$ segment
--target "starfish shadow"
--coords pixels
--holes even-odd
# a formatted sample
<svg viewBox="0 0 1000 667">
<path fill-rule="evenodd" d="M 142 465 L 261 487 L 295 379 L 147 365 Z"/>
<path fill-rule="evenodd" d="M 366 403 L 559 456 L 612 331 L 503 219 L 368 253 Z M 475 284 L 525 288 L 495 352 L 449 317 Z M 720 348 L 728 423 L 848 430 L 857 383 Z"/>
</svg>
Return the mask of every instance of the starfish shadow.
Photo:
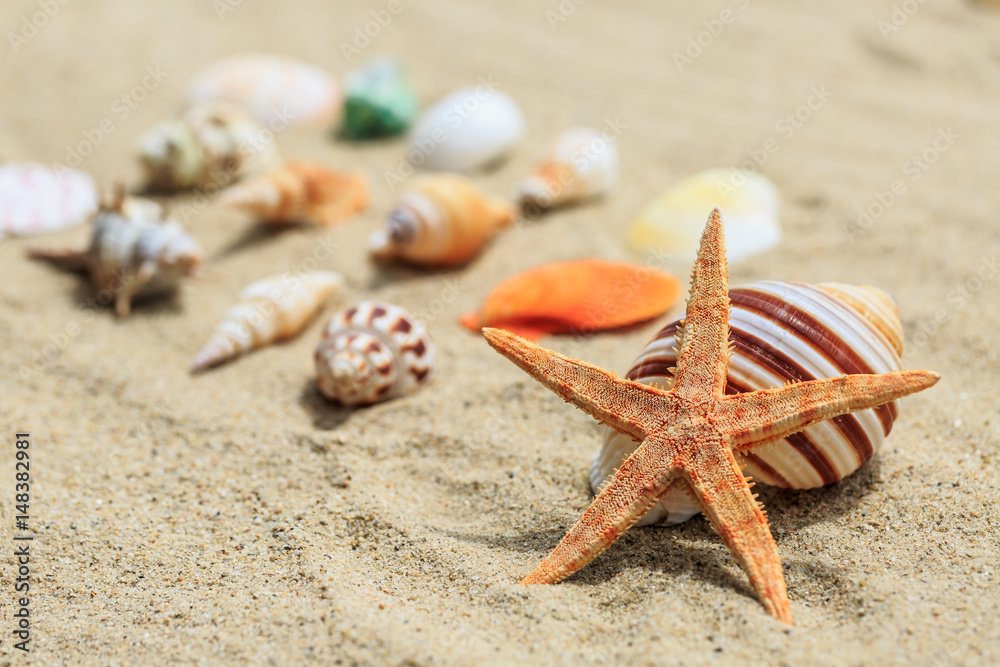
<svg viewBox="0 0 1000 667">
<path fill-rule="evenodd" d="M 340 405 L 328 399 L 319 392 L 314 379 L 309 378 L 304 384 L 297 403 L 310 415 L 314 427 L 321 430 L 332 430 L 338 428 L 357 412 L 358 408 L 349 407 Z"/>
</svg>

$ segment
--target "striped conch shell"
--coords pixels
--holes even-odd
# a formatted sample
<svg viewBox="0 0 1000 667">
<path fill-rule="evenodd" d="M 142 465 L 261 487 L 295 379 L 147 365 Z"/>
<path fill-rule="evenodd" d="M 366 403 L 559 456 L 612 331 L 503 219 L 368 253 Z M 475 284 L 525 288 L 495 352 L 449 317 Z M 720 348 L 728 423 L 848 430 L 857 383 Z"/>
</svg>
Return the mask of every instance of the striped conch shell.
<svg viewBox="0 0 1000 667">
<path fill-rule="evenodd" d="M 903 334 L 896 303 L 882 290 L 835 283 L 817 284 L 765 281 L 731 289 L 730 341 L 734 351 L 728 366 L 726 394 L 771 388 L 794 382 L 859 373 L 884 373 L 901 369 Z M 806 489 L 831 484 L 851 474 L 874 455 L 889 432 L 899 410 L 898 400 L 873 409 L 852 413 L 812 426 L 743 457 L 744 472 L 758 482 L 787 488 Z M 640 382 L 666 387 L 673 383 L 679 320 L 665 326 L 639 355 L 626 377 Z M 628 437 L 609 428 L 590 468 L 589 478 L 596 491 L 638 446 Z M 669 493 L 640 520 L 637 525 L 681 523 L 700 511 L 697 503 L 682 490 Z"/>
<path fill-rule="evenodd" d="M 29 251 L 30 256 L 71 269 L 87 271 L 98 290 L 98 301 L 114 299 L 117 315 L 127 317 L 130 313 L 132 296 L 173 291 L 182 277 L 192 274 L 203 259 L 203 253 L 196 241 L 185 232 L 179 223 L 167 216 L 163 207 L 150 199 L 126 197 L 120 189 L 111 201 L 103 206 L 95 216 L 90 245 L 86 250 L 48 250 L 36 249 Z"/>
<path fill-rule="evenodd" d="M 139 157 L 145 170 L 148 184 L 157 189 L 171 191 L 195 187 L 207 189 L 220 189 L 258 169 L 266 169 L 278 163 L 278 156 L 272 131 L 262 126 L 245 111 L 234 105 L 223 102 L 206 102 L 191 105 L 176 118 L 165 121 L 151 130 L 140 139 Z"/>
<path fill-rule="evenodd" d="M 574 128 L 559 136 L 532 175 L 521 181 L 516 187 L 519 199 L 523 207 L 535 206 L 542 209 L 574 202 L 605 193 L 616 183 L 619 172 L 619 160 L 617 144 L 613 138 L 605 138 L 600 131 L 592 128 Z"/>
<path fill-rule="evenodd" d="M 238 206 L 251 212 L 260 219 L 272 223 L 283 224 L 301 222 L 319 226 L 330 226 L 345 221 L 366 208 L 369 202 L 369 180 L 364 174 L 340 172 L 318 164 L 300 161 L 287 161 L 278 169 L 255 176 L 227 189 L 219 198 L 223 203 Z"/>
<path fill-rule="evenodd" d="M 192 373 L 203 370 L 232 359 L 252 349 L 262 347 L 273 342 L 293 337 L 303 330 L 331 297 L 344 286 L 343 277 L 332 271 L 317 271 L 300 275 L 288 274 L 273 276 L 254 282 L 241 292 L 240 301 L 226 312 L 221 323 L 208 341 L 197 354 L 191 368 Z"/>
<path fill-rule="evenodd" d="M 318 387 L 323 394 L 347 406 L 372 404 L 411 393 L 428 382 L 434 374 L 436 362 L 436 348 L 423 324 L 401 307 L 378 301 L 365 301 L 335 314 L 326 327 L 315 353 Z"/>
<path fill-rule="evenodd" d="M 418 264 L 435 265 L 454 265 L 466 262 L 476 255 L 498 229 L 507 225 L 513 220 L 515 212 L 513 207 L 483 193 L 467 177 L 451 174 L 434 174 L 413 179 L 412 185 L 397 201 L 387 220 L 385 227 L 373 233 L 369 240 L 371 252 L 380 258 L 401 258 Z"/>
</svg>

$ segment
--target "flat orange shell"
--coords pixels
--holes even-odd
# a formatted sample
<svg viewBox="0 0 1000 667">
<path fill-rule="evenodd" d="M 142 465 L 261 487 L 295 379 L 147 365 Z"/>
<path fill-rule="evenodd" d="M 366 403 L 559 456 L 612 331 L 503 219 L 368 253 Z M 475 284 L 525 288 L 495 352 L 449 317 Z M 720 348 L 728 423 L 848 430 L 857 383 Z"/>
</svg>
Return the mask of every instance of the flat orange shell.
<svg viewBox="0 0 1000 667">
<path fill-rule="evenodd" d="M 474 331 L 487 327 L 502 328 L 533 340 L 550 333 L 584 333 L 621 327 L 645 321 L 662 314 L 672 306 L 681 295 L 681 284 L 672 275 L 641 265 L 593 259 L 586 259 L 544 265 L 513 276 L 500 283 L 484 301 L 478 312 L 461 317 L 461 324 Z"/>
</svg>

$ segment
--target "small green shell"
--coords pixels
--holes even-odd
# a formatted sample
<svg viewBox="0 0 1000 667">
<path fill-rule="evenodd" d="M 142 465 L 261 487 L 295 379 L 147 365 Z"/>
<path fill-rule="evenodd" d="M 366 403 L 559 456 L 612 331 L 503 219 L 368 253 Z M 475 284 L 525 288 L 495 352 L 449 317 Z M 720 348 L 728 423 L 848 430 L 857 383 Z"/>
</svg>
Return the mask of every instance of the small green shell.
<svg viewBox="0 0 1000 667">
<path fill-rule="evenodd" d="M 349 139 L 367 139 L 391 136 L 403 133 L 415 118 L 418 108 L 417 101 L 407 76 L 399 64 L 389 59 L 377 59 L 360 69 L 345 76 L 345 111 L 341 134 Z"/>
</svg>

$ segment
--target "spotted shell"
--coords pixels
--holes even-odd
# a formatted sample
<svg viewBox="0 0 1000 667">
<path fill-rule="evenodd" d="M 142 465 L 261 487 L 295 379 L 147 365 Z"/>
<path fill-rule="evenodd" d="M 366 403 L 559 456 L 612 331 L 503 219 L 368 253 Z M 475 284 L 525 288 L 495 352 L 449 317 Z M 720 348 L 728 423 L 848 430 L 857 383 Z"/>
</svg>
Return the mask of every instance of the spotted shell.
<svg viewBox="0 0 1000 667">
<path fill-rule="evenodd" d="M 559 136 L 531 175 L 520 182 L 516 187 L 521 204 L 526 207 L 533 205 L 543 209 L 558 205 L 567 204 L 605 193 L 616 183 L 619 172 L 619 161 L 617 145 L 614 139 L 606 139 L 598 130 L 591 128 L 574 128 Z"/>
<path fill-rule="evenodd" d="M 315 353 L 318 388 L 324 395 L 348 406 L 368 405 L 412 393 L 430 381 L 434 375 L 436 362 L 436 348 L 423 324 L 407 311 L 396 305 L 377 301 L 364 301 L 335 314 L 326 327 Z"/>
<path fill-rule="evenodd" d="M 339 111 L 341 99 L 340 88 L 332 74 L 317 66 L 290 58 L 263 54 L 245 54 L 223 58 L 194 74 L 188 82 L 184 94 L 185 101 L 192 103 L 222 100 L 244 107 L 261 125 L 278 125 L 321 125 L 331 122 Z"/>
<path fill-rule="evenodd" d="M 884 373 L 901 369 L 903 334 L 896 304 L 887 294 L 875 288 L 832 283 L 823 284 L 765 281 L 731 289 L 730 340 L 733 350 L 728 369 L 726 394 L 771 388 L 794 382 L 859 373 Z M 872 457 L 887 436 L 898 413 L 898 400 L 876 408 L 848 414 L 818 424 L 743 456 L 744 472 L 756 481 L 785 488 L 804 489 L 831 484 L 851 474 Z M 638 357 L 626 377 L 643 383 L 669 387 L 673 381 L 679 321 L 674 321 L 659 331 Z M 628 437 L 608 428 L 590 469 L 589 478 L 595 491 L 638 446 Z M 701 510 L 684 491 L 668 493 L 638 524 L 681 523 Z"/>
<path fill-rule="evenodd" d="M 8 163 L 0 167 L 0 238 L 4 235 L 20 236 L 53 232 L 83 223 L 97 211 L 99 201 L 97 188 L 92 178 L 85 173 L 66 168 L 50 167 L 35 163 Z"/>
</svg>

